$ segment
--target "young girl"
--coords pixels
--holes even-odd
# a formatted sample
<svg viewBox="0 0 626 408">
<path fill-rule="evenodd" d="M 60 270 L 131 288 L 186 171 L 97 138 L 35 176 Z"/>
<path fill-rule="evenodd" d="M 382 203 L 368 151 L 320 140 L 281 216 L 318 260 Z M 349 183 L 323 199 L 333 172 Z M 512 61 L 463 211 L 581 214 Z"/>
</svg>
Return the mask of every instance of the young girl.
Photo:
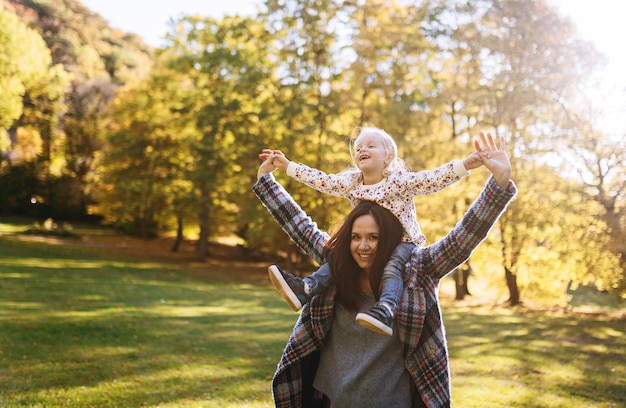
<svg viewBox="0 0 626 408">
<path fill-rule="evenodd" d="M 379 300 L 369 311 L 357 314 L 356 320 L 360 325 L 380 334 L 391 336 L 393 332 L 393 320 L 398 307 L 403 286 L 402 270 L 408 258 L 415 248 L 424 244 L 425 240 L 417 221 L 414 196 L 430 194 L 440 191 L 470 174 L 468 170 L 480 167 L 483 163 L 476 151 L 462 161 L 453 161 L 432 170 L 410 172 L 397 154 L 397 146 L 392 137 L 383 130 L 373 127 L 357 128 L 359 133 L 354 143 L 353 158 L 355 166 L 337 174 L 327 174 L 319 170 L 291 162 L 278 150 L 264 149 L 259 156 L 263 161 L 272 157 L 272 164 L 277 168 L 286 170 L 289 176 L 321 192 L 347 198 L 354 208 L 361 200 L 371 200 L 392 212 L 400 221 L 404 229 L 404 237 L 392 255 L 384 270 Z M 302 279 L 285 272 L 275 265 L 269 267 L 270 280 L 295 312 L 314 296 L 325 290 L 332 283 L 332 273 L 327 264 L 323 264 L 316 272 Z M 353 249 L 358 258 L 367 259 L 371 249 L 361 243 Z"/>
</svg>

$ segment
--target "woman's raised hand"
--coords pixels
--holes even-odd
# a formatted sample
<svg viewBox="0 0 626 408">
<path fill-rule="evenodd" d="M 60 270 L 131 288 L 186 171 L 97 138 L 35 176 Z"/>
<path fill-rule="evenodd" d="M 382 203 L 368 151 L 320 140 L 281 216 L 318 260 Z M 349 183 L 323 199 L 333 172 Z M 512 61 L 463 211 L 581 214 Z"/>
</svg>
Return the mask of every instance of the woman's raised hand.
<svg viewBox="0 0 626 408">
<path fill-rule="evenodd" d="M 496 145 L 493 137 L 490 132 L 485 133 L 481 131 L 478 138 L 474 139 L 474 143 L 476 150 L 479 154 L 483 163 L 492 173 L 496 182 L 501 188 L 506 189 L 509 183 L 511 174 L 511 167 L 509 159 L 505 149 L 506 146 L 504 137 L 500 136 L 500 144 L 498 148 Z"/>
</svg>

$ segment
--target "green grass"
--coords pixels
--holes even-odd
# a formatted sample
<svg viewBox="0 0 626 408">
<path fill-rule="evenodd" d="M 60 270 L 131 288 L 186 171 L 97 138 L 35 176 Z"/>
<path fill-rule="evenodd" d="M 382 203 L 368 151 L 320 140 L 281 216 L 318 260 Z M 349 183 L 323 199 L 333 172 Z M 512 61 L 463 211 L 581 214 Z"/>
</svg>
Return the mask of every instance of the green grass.
<svg viewBox="0 0 626 408">
<path fill-rule="evenodd" d="M 84 237 L 82 241 L 36 240 L 13 235 L 0 236 L 0 407 L 272 407 L 270 380 L 296 317 L 266 282 L 264 266 L 230 262 L 193 263 L 177 257 L 149 257 L 141 251 L 109 245 L 119 239 L 105 231 L 88 231 L 106 236 L 102 246 Z M 450 346 L 454 407 L 626 407 L 626 320 L 608 315 L 577 315 L 570 313 L 541 313 L 498 308 L 444 306 L 444 314 Z M 15 232 L 20 229 L 0 220 L 0 232 Z"/>
<path fill-rule="evenodd" d="M 225 267 L 211 264 L 182 269 L 179 265 L 138 260 L 126 252 L 72 245 L 63 246 L 19 241 L 9 237 L 0 237 L 0 398 L 1 407 L 126 407 L 271 406 L 270 379 L 296 315 L 268 288 L 250 283 L 211 278 L 205 269 Z"/>
<path fill-rule="evenodd" d="M 522 312 L 508 309 L 483 307 L 477 308 L 463 307 L 444 310 L 450 350 L 454 405 L 462 407 L 626 407 L 626 319 L 622 317 L 576 315 L 572 313 Z"/>
</svg>

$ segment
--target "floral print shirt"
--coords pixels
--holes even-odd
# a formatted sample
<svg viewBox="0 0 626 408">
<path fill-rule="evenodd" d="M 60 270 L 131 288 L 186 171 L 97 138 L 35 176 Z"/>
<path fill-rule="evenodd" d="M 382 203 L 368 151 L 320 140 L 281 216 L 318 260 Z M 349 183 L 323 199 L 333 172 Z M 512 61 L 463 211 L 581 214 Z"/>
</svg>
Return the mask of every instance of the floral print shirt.
<svg viewBox="0 0 626 408">
<path fill-rule="evenodd" d="M 366 185 L 362 183 L 361 171 L 355 170 L 350 170 L 334 174 L 329 174 L 302 164 L 290 163 L 287 169 L 287 174 L 298 181 L 326 194 L 347 198 L 350 202 L 353 208 L 360 202 L 364 200 L 373 201 L 392 212 L 400 221 L 404 229 L 403 241 L 412 242 L 419 246 L 424 246 L 426 239 L 419 226 L 414 199 L 415 196 L 432 194 L 442 190 L 470 174 L 465 168 L 462 161 L 452 161 L 434 169 L 415 172 L 405 171 L 396 171 L 376 184 Z"/>
</svg>

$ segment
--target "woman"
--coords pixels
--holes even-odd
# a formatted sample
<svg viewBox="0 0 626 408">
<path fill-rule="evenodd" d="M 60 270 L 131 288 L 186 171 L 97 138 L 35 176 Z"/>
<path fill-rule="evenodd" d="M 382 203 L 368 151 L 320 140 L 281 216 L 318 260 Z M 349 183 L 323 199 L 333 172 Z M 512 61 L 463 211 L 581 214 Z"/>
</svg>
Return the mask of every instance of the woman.
<svg viewBox="0 0 626 408">
<path fill-rule="evenodd" d="M 484 165 L 493 173 L 482 193 L 462 219 L 448 235 L 434 244 L 414 251 L 404 271 L 404 286 L 399 312 L 396 317 L 396 336 L 389 337 L 377 336 L 366 330 L 346 326 L 353 311 L 337 294 L 340 289 L 333 288 L 314 298 L 304 307 L 285 349 L 273 379 L 273 396 L 277 407 L 324 407 L 331 403 L 333 407 L 364 406 L 378 406 L 443 407 L 450 406 L 450 378 L 446 340 L 438 300 L 439 281 L 466 260 L 487 234 L 516 193 L 516 188 L 510 180 L 511 169 L 502 138 L 498 149 L 490 134 L 481 135 L 481 140 L 474 142 Z M 275 169 L 270 158 L 261 165 L 253 190 L 290 238 L 318 262 L 323 262 L 323 250 L 330 237 L 319 230 L 270 173 Z M 331 241 L 337 243 L 332 252 L 350 253 L 361 270 L 354 283 L 367 298 L 357 306 L 363 308 L 374 299 L 369 272 L 375 269 L 368 263 L 359 263 L 370 256 L 380 259 L 372 245 L 361 253 L 335 236 Z M 357 241 L 365 236 L 388 234 L 388 225 L 375 218 L 351 213 L 344 225 Z M 335 271 L 336 276 L 346 272 L 342 269 Z"/>
</svg>

